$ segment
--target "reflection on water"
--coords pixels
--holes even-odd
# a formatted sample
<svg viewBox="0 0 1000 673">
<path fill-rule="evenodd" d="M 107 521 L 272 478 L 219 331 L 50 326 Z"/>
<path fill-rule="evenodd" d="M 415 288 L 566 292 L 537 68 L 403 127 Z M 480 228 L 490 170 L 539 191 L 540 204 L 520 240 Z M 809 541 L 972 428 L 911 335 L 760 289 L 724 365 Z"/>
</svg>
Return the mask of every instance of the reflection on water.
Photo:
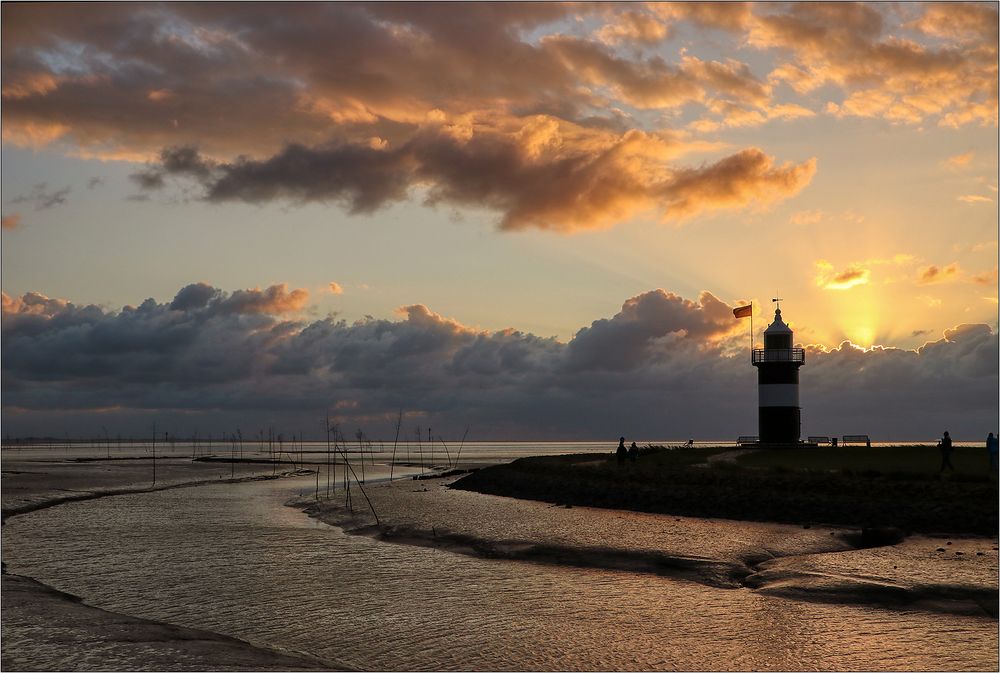
<svg viewBox="0 0 1000 673">
<path fill-rule="evenodd" d="M 260 644 L 290 648 L 365 669 L 615 670 L 620 669 L 996 669 L 997 661 L 996 621 L 986 618 L 796 601 L 741 589 L 722 589 L 655 575 L 484 559 L 427 548 L 388 544 L 321 524 L 282 503 L 313 488 L 312 476 L 292 481 L 220 485 L 107 498 L 42 510 L 10 520 L 3 530 L 4 557 L 9 566 L 109 610 L 225 633 Z M 574 516 L 603 518 L 598 523 L 561 519 L 559 534 L 571 539 L 574 526 L 615 532 L 636 527 L 631 517 L 615 518 L 618 513 L 579 509 Z M 692 544 L 719 538 L 719 531 L 743 530 L 746 538 L 772 537 L 765 525 L 733 523 L 722 529 L 696 521 Z M 715 541 L 714 551 L 742 543 Z"/>
</svg>

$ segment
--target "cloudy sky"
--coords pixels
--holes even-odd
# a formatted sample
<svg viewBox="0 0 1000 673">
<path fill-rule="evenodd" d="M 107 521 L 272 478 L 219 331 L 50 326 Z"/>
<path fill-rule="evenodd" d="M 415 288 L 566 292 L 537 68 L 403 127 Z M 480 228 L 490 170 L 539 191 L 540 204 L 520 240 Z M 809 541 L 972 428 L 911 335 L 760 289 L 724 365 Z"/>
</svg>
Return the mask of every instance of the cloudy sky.
<svg viewBox="0 0 1000 673">
<path fill-rule="evenodd" d="M 997 4 L 298 4 L 40 4 L 2 5 L 3 432 L 70 435 L 99 431 L 141 432 L 154 421 L 179 433 L 229 430 L 266 422 L 319 436 L 324 413 L 383 435 L 397 415 L 458 434 L 470 423 L 479 438 L 729 437 L 756 433 L 755 373 L 748 363 L 749 322 L 732 319 L 732 307 L 753 301 L 758 340 L 778 295 L 799 342 L 810 349 L 801 375 L 804 434 L 869 433 L 881 439 L 931 438 L 948 428 L 961 440 L 997 430 Z"/>
</svg>

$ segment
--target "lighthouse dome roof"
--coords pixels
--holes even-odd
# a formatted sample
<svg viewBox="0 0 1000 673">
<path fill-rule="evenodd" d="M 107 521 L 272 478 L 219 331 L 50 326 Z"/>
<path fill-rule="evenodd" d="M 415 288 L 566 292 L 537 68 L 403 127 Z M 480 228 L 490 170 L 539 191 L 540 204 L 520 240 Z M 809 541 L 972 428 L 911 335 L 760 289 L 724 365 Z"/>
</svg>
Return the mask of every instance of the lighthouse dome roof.
<svg viewBox="0 0 1000 673">
<path fill-rule="evenodd" d="M 789 326 L 782 320 L 780 308 L 776 308 L 774 320 L 765 331 L 765 334 L 791 334 L 793 333 Z"/>
</svg>

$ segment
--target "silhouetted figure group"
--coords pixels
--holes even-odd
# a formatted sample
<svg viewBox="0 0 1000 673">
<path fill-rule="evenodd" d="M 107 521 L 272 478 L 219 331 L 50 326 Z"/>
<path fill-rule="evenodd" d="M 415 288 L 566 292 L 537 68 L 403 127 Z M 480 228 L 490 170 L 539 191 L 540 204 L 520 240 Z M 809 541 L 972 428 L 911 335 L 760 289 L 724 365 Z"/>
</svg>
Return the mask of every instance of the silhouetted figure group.
<svg viewBox="0 0 1000 673">
<path fill-rule="evenodd" d="M 631 444 L 631 447 L 626 448 L 625 443 L 625 438 L 621 436 L 616 453 L 617 461 L 619 465 L 625 465 L 626 458 L 630 461 L 634 463 L 638 456 L 638 448 L 634 440 Z"/>
<path fill-rule="evenodd" d="M 953 442 L 948 431 L 945 431 L 942 438 L 937 445 L 941 454 L 941 466 L 939 472 L 942 476 L 946 469 L 950 470 L 954 473 L 955 469 L 951 461 L 951 457 L 953 450 Z M 985 441 L 991 471 L 996 471 L 998 468 L 998 438 L 990 431 Z"/>
</svg>

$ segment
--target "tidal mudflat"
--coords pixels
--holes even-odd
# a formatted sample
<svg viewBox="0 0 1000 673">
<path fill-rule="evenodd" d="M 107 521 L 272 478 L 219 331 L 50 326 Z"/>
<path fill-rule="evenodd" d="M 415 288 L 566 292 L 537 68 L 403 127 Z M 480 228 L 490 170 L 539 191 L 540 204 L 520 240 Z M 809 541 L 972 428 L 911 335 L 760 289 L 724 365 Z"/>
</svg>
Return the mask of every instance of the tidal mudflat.
<svg viewBox="0 0 1000 673">
<path fill-rule="evenodd" d="M 206 668 L 291 668 L 246 653 L 289 658 L 303 668 L 553 670 L 691 669 L 986 670 L 997 668 L 997 627 L 986 597 L 997 592 L 997 540 L 979 537 L 910 537 L 895 545 L 858 549 L 849 529 L 698 518 L 561 505 L 450 489 L 452 478 L 374 483 L 388 474 L 377 462 L 363 493 L 352 485 L 352 508 L 348 510 L 341 479 L 335 472 L 331 497 L 326 499 L 325 476 L 316 500 L 316 474 L 238 483 L 216 483 L 69 502 L 8 518 L 2 534 L 7 571 L 30 577 L 122 618 L 211 634 L 247 650 L 242 658 L 201 658 Z M 52 643 L 65 642 L 43 614 L 35 621 L 8 598 L 4 591 L 4 668 L 187 668 L 191 662 L 180 656 L 170 665 L 171 641 L 129 649 L 112 630 L 87 637 L 98 646 L 73 659 Z"/>
</svg>

